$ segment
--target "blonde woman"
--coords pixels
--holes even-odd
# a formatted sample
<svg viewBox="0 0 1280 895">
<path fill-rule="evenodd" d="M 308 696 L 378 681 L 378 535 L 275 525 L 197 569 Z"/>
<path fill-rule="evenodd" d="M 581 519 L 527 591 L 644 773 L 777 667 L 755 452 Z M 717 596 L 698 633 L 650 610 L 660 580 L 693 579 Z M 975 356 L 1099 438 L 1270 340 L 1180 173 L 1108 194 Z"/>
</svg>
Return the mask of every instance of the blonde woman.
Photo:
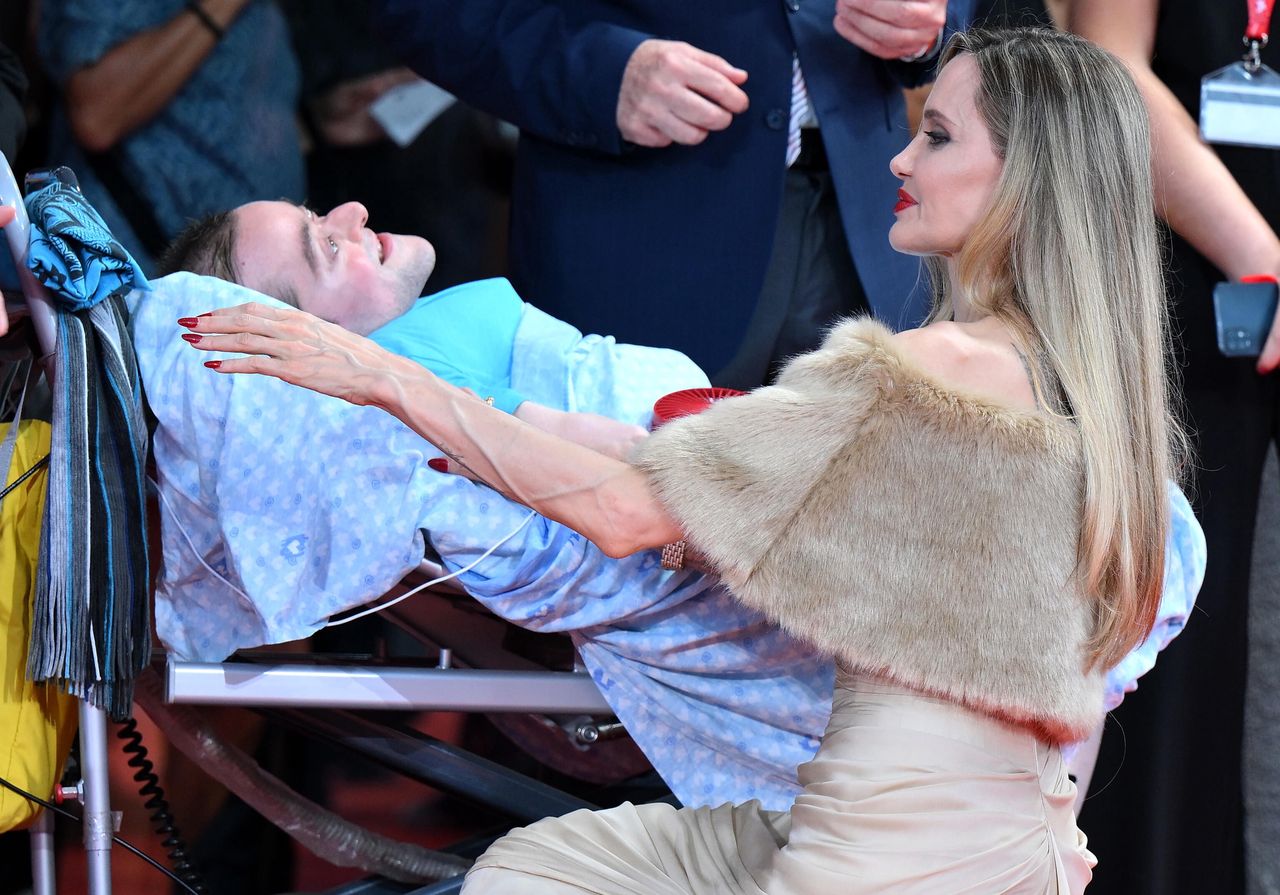
<svg viewBox="0 0 1280 895">
<path fill-rule="evenodd" d="M 534 430 L 362 340 L 294 311 L 247 306 L 188 321 L 197 348 L 249 354 L 209 362 L 223 372 L 260 372 L 394 413 L 492 486 L 588 536 L 612 556 L 688 540 L 742 600 L 838 659 L 833 715 L 817 756 L 799 770 L 803 791 L 789 812 L 764 812 L 755 803 L 698 809 L 629 805 L 542 821 L 496 842 L 468 877 L 467 893 L 635 893 L 1079 893 L 1095 862 L 1074 822 L 1074 792 L 1058 747 L 1086 734 L 1100 715 L 1104 672 L 1146 634 L 1159 600 L 1167 516 L 1164 484 L 1176 468 L 1178 429 L 1169 416 L 1161 296 L 1143 107 L 1132 81 L 1114 58 L 1068 35 L 1023 30 L 959 35 L 949 46 L 920 131 L 891 165 L 901 182 L 890 239 L 898 250 L 929 257 L 941 292 L 932 324 L 897 336 L 869 319 L 834 328 L 822 349 L 792 361 L 777 384 L 661 429 L 624 465 Z"/>
</svg>

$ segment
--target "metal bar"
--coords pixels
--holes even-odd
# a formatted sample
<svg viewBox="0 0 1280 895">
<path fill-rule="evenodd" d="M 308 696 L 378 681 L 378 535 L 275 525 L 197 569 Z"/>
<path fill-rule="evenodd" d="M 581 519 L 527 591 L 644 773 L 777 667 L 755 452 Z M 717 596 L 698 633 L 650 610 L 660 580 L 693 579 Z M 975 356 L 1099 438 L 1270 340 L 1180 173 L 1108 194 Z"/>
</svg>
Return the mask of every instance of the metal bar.
<svg viewBox="0 0 1280 895">
<path fill-rule="evenodd" d="M 51 811 L 42 809 L 36 820 L 29 830 L 31 851 L 32 881 L 32 895 L 56 895 L 55 850 L 53 837 L 54 827 L 54 816 Z"/>
<path fill-rule="evenodd" d="M 339 711 L 321 712 L 292 709 L 272 709 L 269 714 L 308 734 L 329 739 L 341 746 L 409 777 L 469 799 L 526 822 L 597 806 L 513 770 L 412 729 L 379 723 L 355 713 Z"/>
<path fill-rule="evenodd" d="M 372 877 L 343 884 L 327 890 L 319 895 L 406 895 L 417 890 L 411 885 L 394 882 L 378 877 Z"/>
<path fill-rule="evenodd" d="M 109 802 L 106 714 L 82 699 L 80 703 L 80 741 L 83 782 L 83 839 L 86 852 L 88 891 L 89 895 L 111 895 L 110 854 L 114 824 Z"/>
<path fill-rule="evenodd" d="M 412 891 L 407 895 L 456 895 L 460 892 L 464 879 L 463 875 L 452 879 L 439 882 Z"/>
<path fill-rule="evenodd" d="M 588 675 L 582 673 L 324 665 L 184 662 L 168 660 L 165 700 L 172 703 L 329 708 L 541 713 L 574 715 L 611 714 L 612 710 Z"/>
</svg>

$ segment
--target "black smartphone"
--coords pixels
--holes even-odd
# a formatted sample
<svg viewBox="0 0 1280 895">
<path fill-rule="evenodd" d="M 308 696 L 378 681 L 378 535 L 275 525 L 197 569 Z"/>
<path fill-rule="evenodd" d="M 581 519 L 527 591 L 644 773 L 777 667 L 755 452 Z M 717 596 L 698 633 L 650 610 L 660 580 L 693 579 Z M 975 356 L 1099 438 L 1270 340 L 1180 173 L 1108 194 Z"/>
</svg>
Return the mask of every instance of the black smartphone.
<svg viewBox="0 0 1280 895">
<path fill-rule="evenodd" d="M 1280 292 L 1275 282 L 1222 282 L 1215 286 L 1213 297 L 1218 347 L 1222 354 L 1229 357 L 1254 357 L 1260 354 L 1276 315 Z"/>
</svg>

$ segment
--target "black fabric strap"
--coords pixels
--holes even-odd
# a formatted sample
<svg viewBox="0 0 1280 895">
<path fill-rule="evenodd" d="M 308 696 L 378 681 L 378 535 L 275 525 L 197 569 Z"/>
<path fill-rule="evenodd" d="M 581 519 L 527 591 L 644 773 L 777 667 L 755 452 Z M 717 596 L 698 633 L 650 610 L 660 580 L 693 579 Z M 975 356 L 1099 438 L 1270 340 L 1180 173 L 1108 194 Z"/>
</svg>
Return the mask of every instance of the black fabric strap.
<svg viewBox="0 0 1280 895">
<path fill-rule="evenodd" d="M 216 40 L 221 40 L 225 33 L 223 27 L 218 24 L 201 5 L 197 0 L 190 0 L 186 4 L 186 9 L 199 19 L 203 24 L 213 35 Z"/>
</svg>

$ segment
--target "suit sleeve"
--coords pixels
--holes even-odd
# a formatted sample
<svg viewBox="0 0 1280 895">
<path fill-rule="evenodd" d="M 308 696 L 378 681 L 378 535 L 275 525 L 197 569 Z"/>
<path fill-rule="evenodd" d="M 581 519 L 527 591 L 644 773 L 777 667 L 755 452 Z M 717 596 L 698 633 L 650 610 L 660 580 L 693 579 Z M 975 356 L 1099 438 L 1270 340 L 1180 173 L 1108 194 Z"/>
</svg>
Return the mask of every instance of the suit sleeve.
<svg viewBox="0 0 1280 895">
<path fill-rule="evenodd" d="M 415 71 L 469 103 L 548 141 L 619 154 L 624 144 L 616 124 L 616 106 L 623 73 L 634 48 L 653 35 L 599 21 L 585 23 L 571 20 L 561 4 L 539 0 L 376 0 L 372 5 L 375 30 Z"/>
</svg>

